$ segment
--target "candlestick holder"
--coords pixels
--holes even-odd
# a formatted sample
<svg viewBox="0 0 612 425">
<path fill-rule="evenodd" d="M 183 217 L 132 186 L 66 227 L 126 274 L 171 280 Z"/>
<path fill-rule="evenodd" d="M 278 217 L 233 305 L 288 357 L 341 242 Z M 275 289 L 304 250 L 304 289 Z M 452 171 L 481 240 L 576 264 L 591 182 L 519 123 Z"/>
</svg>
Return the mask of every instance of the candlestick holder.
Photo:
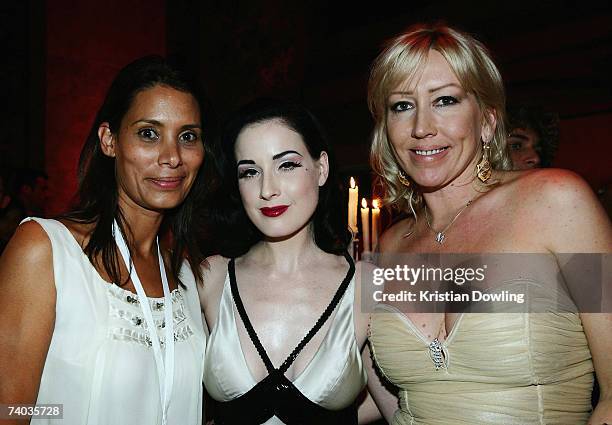
<svg viewBox="0 0 612 425">
<path fill-rule="evenodd" d="M 359 257 L 360 249 L 359 251 L 360 245 L 360 241 L 356 234 L 352 241 L 351 254 L 351 255 L 355 262 L 359 261 Z"/>
</svg>

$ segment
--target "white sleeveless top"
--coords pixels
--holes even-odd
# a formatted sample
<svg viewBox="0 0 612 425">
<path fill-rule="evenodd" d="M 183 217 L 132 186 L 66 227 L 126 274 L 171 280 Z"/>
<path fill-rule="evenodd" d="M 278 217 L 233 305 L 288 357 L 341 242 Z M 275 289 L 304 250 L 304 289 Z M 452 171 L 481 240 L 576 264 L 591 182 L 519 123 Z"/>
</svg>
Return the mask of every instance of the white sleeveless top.
<svg viewBox="0 0 612 425">
<path fill-rule="evenodd" d="M 56 315 L 53 333 L 40 382 L 37 404 L 52 403 L 63 404 L 63 419 L 33 419 L 31 424 L 66 425 L 111 425 L 160 424 L 162 416 L 158 379 L 153 351 L 137 295 L 102 279 L 68 229 L 60 221 L 28 217 L 25 221 L 34 220 L 45 230 L 51 242 L 56 293 Z M 181 280 L 188 289 L 178 288 L 172 292 L 172 304 L 175 332 L 175 371 L 173 391 L 168 413 L 168 424 L 200 425 L 202 416 L 202 377 L 206 339 L 203 327 L 195 280 L 186 262 L 181 269 Z M 164 341 L 164 298 L 148 298 L 160 340 Z"/>
<path fill-rule="evenodd" d="M 307 366 L 293 382 L 296 388 L 311 401 L 329 410 L 341 410 L 351 405 L 364 387 L 367 380 L 355 334 L 353 314 L 355 282 L 353 277 L 336 309 L 336 314 L 331 316 L 332 322 L 320 346 Z M 206 362 L 204 368 L 204 384 L 210 396 L 217 401 L 229 401 L 246 393 L 257 384 L 251 374 L 242 351 L 238 334 L 228 272 L 225 281 L 216 323 L 210 334 L 206 350 Z M 268 425 L 284 424 L 275 416 L 264 423 Z"/>
</svg>

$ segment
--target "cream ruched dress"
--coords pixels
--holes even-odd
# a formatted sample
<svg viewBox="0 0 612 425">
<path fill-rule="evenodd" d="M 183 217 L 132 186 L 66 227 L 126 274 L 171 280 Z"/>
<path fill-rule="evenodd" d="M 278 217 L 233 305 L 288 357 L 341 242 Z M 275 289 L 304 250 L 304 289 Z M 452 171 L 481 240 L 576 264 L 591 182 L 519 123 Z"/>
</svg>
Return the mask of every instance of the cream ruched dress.
<svg viewBox="0 0 612 425">
<path fill-rule="evenodd" d="M 575 313 L 470 313 L 459 316 L 447 339 L 442 343 L 446 365 L 436 370 L 430 357 L 429 342 L 408 318 L 393 307 L 381 304 L 377 307 L 371 323 L 370 338 L 374 359 L 385 377 L 399 388 L 400 409 L 396 411 L 392 425 L 477 425 L 527 425 L 538 424 L 579 425 L 587 422 L 591 408 L 591 393 L 593 381 L 593 365 L 580 317 Z"/>
</svg>

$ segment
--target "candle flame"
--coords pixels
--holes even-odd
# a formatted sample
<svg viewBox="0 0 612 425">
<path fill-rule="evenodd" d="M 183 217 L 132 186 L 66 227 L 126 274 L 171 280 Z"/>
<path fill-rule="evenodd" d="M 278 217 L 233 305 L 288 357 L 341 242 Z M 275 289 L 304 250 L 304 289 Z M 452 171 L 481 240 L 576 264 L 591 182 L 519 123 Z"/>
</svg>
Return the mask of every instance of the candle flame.
<svg viewBox="0 0 612 425">
<path fill-rule="evenodd" d="M 374 199 L 372 202 L 373 208 L 378 209 L 379 207 L 379 201 L 378 199 Z"/>
<path fill-rule="evenodd" d="M 355 180 L 352 176 L 350 179 L 350 186 L 353 190 L 354 189 L 356 185 Z"/>
<path fill-rule="evenodd" d="M 368 206 L 367 202 L 365 198 L 362 198 L 361 204 L 364 209 L 368 207 Z"/>
</svg>

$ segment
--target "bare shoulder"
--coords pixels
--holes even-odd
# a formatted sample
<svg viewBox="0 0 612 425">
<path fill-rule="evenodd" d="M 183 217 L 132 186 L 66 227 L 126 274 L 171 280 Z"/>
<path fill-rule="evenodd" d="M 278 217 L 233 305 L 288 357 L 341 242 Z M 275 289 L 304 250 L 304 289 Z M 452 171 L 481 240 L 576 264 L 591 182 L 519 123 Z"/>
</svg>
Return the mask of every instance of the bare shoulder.
<svg viewBox="0 0 612 425">
<path fill-rule="evenodd" d="M 560 203 L 587 201 L 596 199 L 594 193 L 584 179 L 577 174 L 569 170 L 559 169 L 536 169 L 528 171 L 512 172 L 506 173 L 504 184 L 510 190 L 515 191 L 521 195 L 521 199 L 527 200 L 544 201 Z"/>
<path fill-rule="evenodd" d="M 3 303 L 9 303 L 12 310 L 18 305 L 24 307 L 29 304 L 36 304 L 40 306 L 40 303 L 54 304 L 56 295 L 53 268 L 53 258 L 51 242 L 43 228 L 34 221 L 28 221 L 19 226 L 0 259 L 0 289 L 3 295 L 0 305 L 9 308 Z"/>
<path fill-rule="evenodd" d="M 552 208 L 567 215 L 572 210 L 588 208 L 596 208 L 600 205 L 594 193 L 584 179 L 572 171 L 561 169 L 536 169 L 525 171 L 515 171 L 503 172 L 500 179 L 501 183 L 490 192 L 498 194 L 497 199 L 504 204 L 505 208 L 510 208 L 521 214 L 528 212 L 530 217 L 544 214 L 549 215 Z"/>
<path fill-rule="evenodd" d="M 227 267 L 229 259 L 219 255 L 215 255 L 207 258 L 202 262 L 201 267 L 203 278 L 203 284 L 198 286 L 201 309 L 205 314 L 206 320 L 210 330 L 214 325 L 214 321 L 217 315 L 219 303 L 223 290 L 225 280 L 227 273 Z"/>
<path fill-rule="evenodd" d="M 204 278 L 204 286 L 209 286 L 213 287 L 223 283 L 227 272 L 227 267 L 229 262 L 229 258 L 224 257 L 220 255 L 215 255 L 206 258 L 201 265 Z"/>
<path fill-rule="evenodd" d="M 6 268 L 37 267 L 50 261 L 52 257 L 52 249 L 50 240 L 46 232 L 39 224 L 34 221 L 28 221 L 18 226 L 3 254 L 0 268 L 3 270 Z"/>
<path fill-rule="evenodd" d="M 414 220 L 411 216 L 398 220 L 385 230 L 379 238 L 378 247 L 378 252 L 395 252 L 399 250 L 406 235 L 410 234 L 413 230 Z"/>
<path fill-rule="evenodd" d="M 28 221 L 19 226 L 0 259 L 0 290 L 3 294 L 0 298 L 0 374 L 4 383 L 0 387 L 0 399 L 31 403 L 35 401 L 47 352 L 50 342 L 55 319 L 56 297 L 51 243 L 44 229 L 34 221 Z"/>
<path fill-rule="evenodd" d="M 518 209 L 517 214 L 528 218 L 530 225 L 537 229 L 539 235 L 546 237 L 547 247 L 551 252 L 606 252 L 611 249 L 612 233 L 609 219 L 595 194 L 585 180 L 572 171 L 559 169 L 538 169 L 520 173 L 508 183 L 512 198 L 517 201 Z"/>
</svg>

